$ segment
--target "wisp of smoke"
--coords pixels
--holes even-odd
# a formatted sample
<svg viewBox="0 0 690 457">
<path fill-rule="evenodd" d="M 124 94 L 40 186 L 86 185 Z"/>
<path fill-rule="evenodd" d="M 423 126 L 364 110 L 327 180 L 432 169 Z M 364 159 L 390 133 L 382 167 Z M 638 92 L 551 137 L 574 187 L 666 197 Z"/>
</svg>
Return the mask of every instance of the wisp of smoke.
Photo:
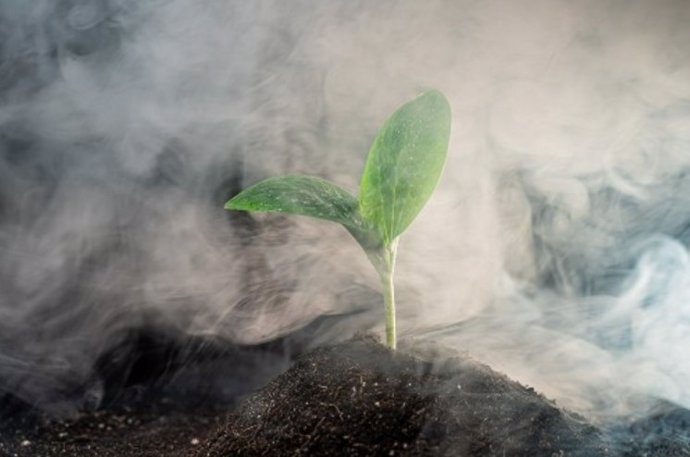
<svg viewBox="0 0 690 457">
<path fill-rule="evenodd" d="M 258 179 L 278 173 L 317 174 L 354 190 L 369 142 L 388 112 L 424 88 L 436 87 L 447 93 L 455 113 L 449 161 L 440 189 L 401 243 L 399 282 L 402 288 L 399 325 L 404 337 L 434 339 L 475 356 L 594 420 L 645 415 L 658 398 L 689 407 L 690 361 L 682 352 L 690 341 L 690 229 L 690 45 L 690 5 L 684 1 L 633 2 L 605 1 L 323 1 L 61 0 L 0 2 L 0 389 L 43 407 L 80 407 L 86 399 L 69 396 L 91 378 L 94 361 L 121 338 L 123 330 L 142 323 L 171 325 L 189 333 L 208 333 L 241 343 L 264 342 L 300 328 L 319 316 L 363 309 L 379 313 L 375 278 L 363 255 L 338 227 L 307 220 L 225 213 L 221 205 L 230 195 Z M 98 397 L 98 380 L 88 391 Z"/>
</svg>

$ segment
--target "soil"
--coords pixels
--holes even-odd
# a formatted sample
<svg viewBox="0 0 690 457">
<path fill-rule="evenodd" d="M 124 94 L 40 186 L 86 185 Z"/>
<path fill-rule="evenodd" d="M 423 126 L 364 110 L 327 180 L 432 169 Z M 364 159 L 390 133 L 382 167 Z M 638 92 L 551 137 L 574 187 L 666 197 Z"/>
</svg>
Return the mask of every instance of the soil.
<svg viewBox="0 0 690 457">
<path fill-rule="evenodd" d="M 574 456 L 608 455 L 598 431 L 580 418 L 563 411 L 531 389 L 522 386 L 467 357 L 452 358 L 434 364 L 400 352 L 394 354 L 378 343 L 367 339 L 361 339 L 350 343 L 317 350 L 297 362 L 292 368 L 249 399 L 212 440 L 197 453 L 197 457 L 251 456 L 286 455 L 409 456 Z"/>
<path fill-rule="evenodd" d="M 429 348 L 404 348 L 394 354 L 368 337 L 317 349 L 300 357 L 288 367 L 277 362 L 290 360 L 295 349 L 294 340 L 249 348 L 194 341 L 180 345 L 178 338 L 148 336 L 142 343 L 141 335 L 128 339 L 103 360 L 102 369 L 109 381 L 104 401 L 95 411 L 82 411 L 59 420 L 8 396 L 0 397 L 0 456 L 26 457 L 73 456 L 135 457 L 320 456 L 580 456 L 651 457 L 690 456 L 688 439 L 689 411 L 670 406 L 656 416 L 603 431 L 591 426 L 584 419 L 565 411 L 530 388 L 519 384 L 464 355 L 442 355 Z M 257 391 L 238 402 L 249 390 L 237 388 L 245 378 Z M 257 367 L 274 364 L 273 371 L 256 376 Z M 222 388 L 231 385 L 230 394 Z"/>
<path fill-rule="evenodd" d="M 301 352 L 303 335 L 254 346 L 240 346 L 212 338 L 188 336 L 170 329 L 145 327 L 128 330 L 122 337 L 119 343 L 106 352 L 96 364 L 94 377 L 103 381 L 102 397 L 97 405 L 76 401 L 87 406 L 77 411 L 46 405 L 35 406 L 0 391 L 0 457 L 102 456 L 133 457 L 190 456 L 199 445 L 215 433 L 216 428 L 236 406 L 239 399 L 265 384 L 287 368 L 293 354 Z M 91 383 L 87 382 L 82 390 L 71 393 L 72 398 L 88 397 Z"/>
<path fill-rule="evenodd" d="M 208 416 L 158 411 L 154 408 L 147 412 L 126 409 L 119 411 L 100 411 L 80 414 L 72 418 L 60 420 L 43 418 L 39 420 L 27 421 L 16 421 L 10 424 L 5 424 L 0 434 L 0 456 L 17 457 L 61 456 L 90 457 L 131 457 L 189 456 L 194 453 L 193 448 L 208 439 L 212 430 L 220 423 L 222 415 Z"/>
</svg>

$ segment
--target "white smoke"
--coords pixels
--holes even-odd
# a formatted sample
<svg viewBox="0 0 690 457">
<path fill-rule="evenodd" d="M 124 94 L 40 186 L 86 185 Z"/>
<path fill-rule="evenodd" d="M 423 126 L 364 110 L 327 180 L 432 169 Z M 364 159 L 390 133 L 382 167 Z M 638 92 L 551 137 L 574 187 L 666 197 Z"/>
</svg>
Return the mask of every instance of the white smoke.
<svg viewBox="0 0 690 457">
<path fill-rule="evenodd" d="M 644 413 L 642 398 L 658 397 L 689 406 L 690 367 L 681 353 L 690 327 L 687 314 L 688 183 L 690 132 L 690 5 L 683 1 L 376 1 L 106 1 L 46 1 L 0 3 L 0 371 L 0 389 L 45 404 L 89 377 L 94 359 L 117 340 L 120 330 L 150 320 L 248 343 L 269 340 L 301 327 L 318 316 L 377 306 L 376 278 L 363 255 L 339 227 L 295 217 L 227 215 L 221 206 L 230 193 L 265 176 L 289 172 L 320 175 L 355 190 L 369 143 L 388 113 L 421 90 L 434 87 L 448 94 L 455 117 L 448 166 L 436 195 L 401 241 L 398 283 L 401 289 L 400 328 L 402 335 L 435 339 L 467 351 L 591 418 Z"/>
</svg>

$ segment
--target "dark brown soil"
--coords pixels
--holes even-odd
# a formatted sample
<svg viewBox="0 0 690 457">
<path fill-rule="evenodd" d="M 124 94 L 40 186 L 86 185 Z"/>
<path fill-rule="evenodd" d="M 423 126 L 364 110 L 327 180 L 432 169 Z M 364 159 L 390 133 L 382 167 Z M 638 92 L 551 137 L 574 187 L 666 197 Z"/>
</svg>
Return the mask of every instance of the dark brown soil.
<svg viewBox="0 0 690 457">
<path fill-rule="evenodd" d="M 241 397 L 262 386 L 287 367 L 291 356 L 301 343 L 295 339 L 277 341 L 263 345 L 243 347 L 211 338 L 188 336 L 170 329 L 146 327 L 128 330 L 119 343 L 103 354 L 96 366 L 93 376 L 103 383 L 102 397 L 98 402 L 96 410 L 81 400 L 77 403 L 87 406 L 78 412 L 42 405 L 39 409 L 0 390 L 0 457 L 37 457 L 70 456 L 136 457 L 189 456 L 212 435 Z M 89 395 L 89 383 L 82 389 L 76 388 L 71 397 L 79 399 Z"/>
<path fill-rule="evenodd" d="M 537 456 L 690 457 L 690 411 L 667 404 L 657 414 L 635 422 L 615 425 L 602 432 L 529 389 L 467 357 L 442 355 L 429 349 L 404 349 L 394 354 L 376 342 L 366 338 L 319 349 L 299 358 L 291 367 L 235 407 L 236 397 L 247 392 L 242 380 L 258 387 L 265 384 L 266 375 L 251 377 L 260 367 L 273 366 L 286 357 L 284 343 L 245 349 L 206 341 L 199 345 L 186 339 L 179 350 L 169 351 L 176 339 L 135 337 L 103 359 L 107 396 L 98 409 L 58 420 L 8 396 L 0 397 L 0 457 L 102 456 L 117 457 L 344 456 Z"/>
<path fill-rule="evenodd" d="M 433 364 L 400 352 L 394 354 L 372 340 L 360 340 L 349 343 L 320 349 L 301 359 L 292 368 L 249 399 L 211 441 L 203 446 L 196 455 L 203 457 L 296 455 L 391 456 L 583 456 L 609 455 L 596 429 L 586 424 L 582 419 L 567 413 L 535 392 L 493 371 L 489 367 L 465 357 L 452 358 Z"/>
<path fill-rule="evenodd" d="M 73 456 L 78 457 L 159 457 L 163 456 L 186 457 L 194 454 L 194 449 L 209 438 L 210 433 L 221 421 L 220 416 L 211 416 L 170 413 L 144 413 L 136 411 L 124 411 L 120 412 L 98 411 L 63 420 L 45 420 L 32 423 L 23 423 L 5 424 L 4 430 L 0 431 L 0 456 L 25 457 Z"/>
</svg>

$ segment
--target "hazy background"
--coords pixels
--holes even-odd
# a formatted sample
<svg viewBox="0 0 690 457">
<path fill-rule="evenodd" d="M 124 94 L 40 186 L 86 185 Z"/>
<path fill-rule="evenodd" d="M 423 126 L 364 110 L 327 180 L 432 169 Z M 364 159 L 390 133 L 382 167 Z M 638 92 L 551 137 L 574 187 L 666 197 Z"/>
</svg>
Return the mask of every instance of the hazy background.
<svg viewBox="0 0 690 457">
<path fill-rule="evenodd" d="M 652 396 L 690 407 L 690 259 L 690 179 L 690 3 L 682 0 L 339 1 L 127 0 L 0 0 L 0 389 L 43 406 L 62 400 L 66 392 L 91 378 L 94 360 L 119 340 L 123 330 L 144 323 L 171 325 L 191 333 L 215 334 L 243 344 L 266 341 L 300 328 L 319 316 L 369 308 L 382 330 L 376 275 L 343 229 L 327 222 L 276 216 L 229 214 L 221 209 L 226 198 L 262 177 L 286 172 L 318 175 L 355 190 L 367 149 L 378 127 L 394 109 L 426 88 L 439 88 L 449 97 L 454 117 L 447 169 L 435 195 L 401 242 L 398 272 L 400 337 L 435 340 L 476 357 L 594 420 L 646 414 Z M 318 336 L 317 342 L 346 337 L 357 328 L 342 327 Z"/>
</svg>

